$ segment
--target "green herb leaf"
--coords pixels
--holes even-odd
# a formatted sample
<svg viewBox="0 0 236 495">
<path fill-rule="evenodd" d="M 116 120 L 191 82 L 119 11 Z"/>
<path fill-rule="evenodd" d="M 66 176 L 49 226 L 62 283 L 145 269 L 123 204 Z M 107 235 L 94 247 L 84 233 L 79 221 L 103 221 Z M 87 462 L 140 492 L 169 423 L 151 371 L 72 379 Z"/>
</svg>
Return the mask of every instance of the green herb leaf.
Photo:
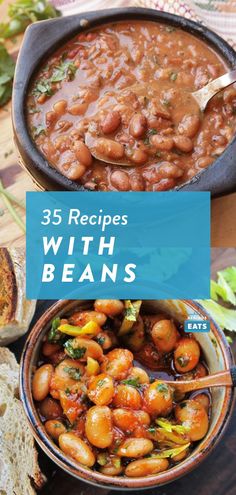
<svg viewBox="0 0 236 495">
<path fill-rule="evenodd" d="M 101 346 L 103 345 L 105 341 L 105 337 L 100 336 L 102 337 L 97 337 L 96 339 L 97 343 Z"/>
<path fill-rule="evenodd" d="M 61 320 L 60 319 L 59 317 L 53 319 L 51 324 L 51 328 L 48 334 L 48 341 L 51 343 L 60 343 L 62 335 L 61 334 L 57 329 L 60 325 Z"/>
<path fill-rule="evenodd" d="M 222 329 L 224 329 L 235 332 L 236 330 L 236 310 L 234 309 L 229 309 L 222 306 L 218 303 L 212 300 L 200 300 L 200 302 L 204 308 L 208 311 L 211 316 Z"/>
<path fill-rule="evenodd" d="M 168 108 L 170 105 L 170 101 L 166 99 L 164 99 L 163 101 L 162 99 L 162 104 Z"/>
<path fill-rule="evenodd" d="M 108 455 L 105 453 L 99 453 L 97 457 L 97 461 L 100 466 L 105 466 L 107 464 L 108 460 Z"/>
<path fill-rule="evenodd" d="M 222 271 L 218 272 L 218 276 L 220 273 L 224 278 L 226 282 L 228 282 L 229 285 L 233 292 L 236 293 L 236 268 L 235 266 L 231 266 Z"/>
<path fill-rule="evenodd" d="M 32 135 L 34 139 L 38 137 L 42 134 L 45 134 L 45 130 L 43 126 L 41 125 L 37 126 L 39 127 L 32 127 L 31 129 Z"/>
<path fill-rule="evenodd" d="M 74 79 L 77 68 L 74 64 L 70 62 L 66 62 L 62 61 L 60 65 L 55 68 L 51 76 L 51 77 L 45 79 L 41 79 L 36 82 L 33 89 L 32 94 L 36 96 L 36 97 L 44 94 L 48 96 L 53 96 L 54 92 L 52 85 L 66 79 L 70 80 Z"/>
<path fill-rule="evenodd" d="M 66 350 L 69 356 L 74 359 L 79 359 L 83 357 L 86 351 L 86 348 L 84 347 L 73 348 L 73 343 L 74 339 L 70 339 L 65 342 L 64 347 Z"/>
<path fill-rule="evenodd" d="M 139 378 L 129 378 L 131 379 L 122 380 L 121 383 L 127 385 L 137 388 L 140 388 L 141 386 L 140 381 L 139 383 Z"/>
<path fill-rule="evenodd" d="M 0 42 L 0 107 L 4 105 L 9 101 L 11 97 L 15 63 L 12 58 L 9 54 L 4 46 Z"/>
<path fill-rule="evenodd" d="M 133 321 L 135 322 L 137 318 L 137 309 L 132 303 L 130 300 L 126 300 L 125 303 L 125 319 L 129 321 Z"/>
<path fill-rule="evenodd" d="M 43 20 L 60 16 L 61 14 L 56 8 L 46 0 L 16 0 L 15 2 L 9 5 L 8 10 L 9 21 L 5 23 L 0 23 L 0 38 L 10 38 L 15 36 L 23 32 L 30 23 L 40 20 Z"/>
<path fill-rule="evenodd" d="M 67 366 L 63 368 L 63 371 L 69 375 L 72 379 L 76 380 L 80 380 L 81 376 L 81 371 L 77 368 L 73 367 L 69 367 Z"/>
<path fill-rule="evenodd" d="M 99 388 L 103 386 L 106 382 L 106 380 L 104 379 L 102 379 L 97 382 L 97 387 L 99 387 Z"/>
<path fill-rule="evenodd" d="M 174 82 L 175 81 L 176 81 L 178 74 L 179 73 L 172 71 L 174 72 L 171 72 L 170 76 L 170 80 Z"/>
<path fill-rule="evenodd" d="M 215 281 L 211 281 L 211 295 L 212 299 L 217 301 L 218 300 L 218 296 L 222 298 L 225 302 L 228 302 L 235 306 L 236 304 L 236 297 L 234 293 L 234 292 L 225 278 L 223 272 L 218 272 L 218 279 L 217 284 Z"/>
<path fill-rule="evenodd" d="M 46 94 L 44 95 L 51 96 L 53 93 L 53 89 L 52 91 L 51 83 L 49 79 L 45 80 L 41 80 L 37 82 L 32 92 L 33 95 L 38 96 L 41 94 Z"/>
<path fill-rule="evenodd" d="M 112 459 L 112 463 L 116 469 L 119 469 L 121 466 L 121 459 L 119 458 L 114 458 L 116 459 Z"/>
<path fill-rule="evenodd" d="M 176 28 L 173 26 L 166 26 L 166 31 L 170 33 L 176 31 Z"/>
<path fill-rule="evenodd" d="M 179 356 L 177 359 L 177 361 L 181 368 L 182 366 L 182 368 L 186 367 L 189 362 L 189 357 L 185 356 Z"/>
<path fill-rule="evenodd" d="M 164 383 L 159 383 L 156 388 L 157 388 L 158 392 L 159 392 L 164 395 L 169 394 L 169 390 L 168 386 Z"/>
<path fill-rule="evenodd" d="M 5 189 L 1 180 L 0 181 L 0 195 L 2 195 L 3 200 L 7 209 L 14 220 L 15 222 L 25 234 L 26 230 L 25 224 L 19 215 L 14 207 L 13 203 L 15 203 L 21 207 L 25 208 L 24 207 L 23 203 L 20 201 L 13 195 Z"/>
<path fill-rule="evenodd" d="M 155 434 L 156 432 L 156 428 L 153 426 L 152 426 L 148 428 L 148 432 L 152 434 Z"/>
<path fill-rule="evenodd" d="M 220 297 L 221 297 L 223 300 L 225 296 L 225 292 L 223 288 L 218 285 L 218 283 L 213 280 L 211 280 L 210 285 L 210 290 L 211 298 L 215 301 L 217 301 L 219 296 Z"/>
<path fill-rule="evenodd" d="M 56 67 L 50 79 L 51 83 L 61 82 L 63 80 L 67 78 L 70 80 L 74 79 L 77 68 L 73 63 L 69 62 L 62 62 L 61 65 Z"/>
<path fill-rule="evenodd" d="M 148 134 L 149 136 L 154 135 L 158 133 L 157 129 L 153 128 L 151 128 L 150 130 L 149 128 Z"/>
</svg>

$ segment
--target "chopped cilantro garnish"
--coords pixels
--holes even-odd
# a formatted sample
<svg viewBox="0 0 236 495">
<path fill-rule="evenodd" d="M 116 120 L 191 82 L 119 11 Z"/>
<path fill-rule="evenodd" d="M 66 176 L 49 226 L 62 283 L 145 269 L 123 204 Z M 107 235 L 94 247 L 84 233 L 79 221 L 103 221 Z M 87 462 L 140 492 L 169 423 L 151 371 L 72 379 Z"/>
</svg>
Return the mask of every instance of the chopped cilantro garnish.
<svg viewBox="0 0 236 495">
<path fill-rule="evenodd" d="M 129 378 L 125 380 L 120 381 L 122 382 L 120 383 L 127 385 L 137 388 L 139 388 L 141 385 L 139 381 L 139 378 Z"/>
<path fill-rule="evenodd" d="M 42 134 L 45 134 L 45 128 L 41 125 L 37 126 L 39 127 L 32 127 L 31 131 L 34 138 L 36 138 Z"/>
<path fill-rule="evenodd" d="M 145 145 L 149 145 L 150 144 L 149 140 L 150 136 L 154 135 L 158 133 L 157 129 L 153 128 L 152 128 L 147 131 L 145 139 L 143 141 Z"/>
<path fill-rule="evenodd" d="M 172 73 L 171 71 L 170 77 L 171 82 L 172 81 L 176 81 L 178 74 L 179 73 L 173 71 Z"/>
<path fill-rule="evenodd" d="M 83 357 L 86 351 L 86 348 L 84 347 L 73 348 L 73 340 L 75 339 L 70 339 L 65 342 L 64 347 L 66 350 L 69 356 L 74 359 L 79 359 Z"/>
<path fill-rule="evenodd" d="M 162 99 L 162 104 L 167 107 L 171 106 L 170 105 L 170 101 L 166 99 L 164 99 L 163 101 Z"/>
<path fill-rule="evenodd" d="M 102 346 L 103 345 L 105 341 L 105 337 L 100 336 L 102 337 L 97 337 L 96 340 L 98 344 Z"/>
<path fill-rule="evenodd" d="M 102 379 L 97 382 L 97 387 L 102 387 L 106 382 L 106 380 L 104 379 Z"/>
<path fill-rule="evenodd" d="M 182 366 L 182 368 L 187 366 L 189 362 L 189 357 L 185 356 L 179 356 L 177 359 L 177 361 L 180 366 L 181 368 Z"/>
<path fill-rule="evenodd" d="M 51 83 L 49 79 L 44 79 L 46 80 L 41 80 L 38 82 L 36 84 L 32 92 L 33 95 L 38 96 L 41 94 L 46 94 L 44 95 L 51 96 L 53 93 L 53 89 L 52 91 Z"/>
<path fill-rule="evenodd" d="M 97 461 L 100 466 L 105 466 L 107 464 L 108 460 L 108 455 L 105 453 L 99 453 L 97 457 Z"/>
<path fill-rule="evenodd" d="M 54 423 L 53 427 L 56 428 L 60 428 L 61 426 L 61 424 L 59 423 Z"/>
<path fill-rule="evenodd" d="M 76 380 L 80 380 L 81 376 L 81 371 L 77 368 L 73 367 L 69 367 L 67 366 L 63 368 L 63 371 L 67 373 L 72 379 Z"/>
<path fill-rule="evenodd" d="M 164 395 L 168 394 L 169 393 L 169 389 L 167 385 L 164 383 L 158 383 L 157 387 L 156 387 L 158 391 L 159 392 L 163 394 Z"/>
<path fill-rule="evenodd" d="M 176 31 L 176 28 L 173 26 L 166 26 L 166 31 L 170 33 Z"/>
<path fill-rule="evenodd" d="M 112 464 L 113 464 L 115 468 L 119 469 L 121 466 L 121 459 L 119 458 L 114 458 L 116 459 L 112 459 Z"/>
<path fill-rule="evenodd" d="M 3 44 L 0 43 L 0 108 L 7 103 L 11 97 L 13 80 L 15 64 L 15 62 L 7 51 Z"/>
<path fill-rule="evenodd" d="M 151 128 L 148 132 L 149 137 L 150 135 L 154 135 L 158 133 L 157 129 L 153 128 Z"/>
<path fill-rule="evenodd" d="M 60 82 L 65 79 L 73 80 L 74 79 L 77 68 L 73 63 L 69 62 L 65 62 L 63 61 L 60 65 L 56 67 L 50 79 L 50 82 L 53 83 Z"/>
<path fill-rule="evenodd" d="M 152 434 L 155 434 L 156 430 L 157 429 L 153 426 L 152 426 L 148 428 L 148 432 Z"/>
<path fill-rule="evenodd" d="M 57 329 L 60 325 L 61 320 L 60 319 L 59 317 L 53 319 L 51 324 L 51 328 L 48 334 L 48 341 L 52 343 L 56 343 L 61 342 L 62 335 Z"/>
<path fill-rule="evenodd" d="M 52 85 L 66 79 L 70 81 L 74 79 L 77 68 L 74 64 L 70 62 L 66 62 L 62 61 L 60 65 L 55 68 L 51 76 L 45 79 L 41 79 L 37 81 L 33 89 L 32 94 L 36 96 L 41 96 L 39 95 L 44 94 L 48 96 L 52 96 L 54 92 Z"/>
</svg>

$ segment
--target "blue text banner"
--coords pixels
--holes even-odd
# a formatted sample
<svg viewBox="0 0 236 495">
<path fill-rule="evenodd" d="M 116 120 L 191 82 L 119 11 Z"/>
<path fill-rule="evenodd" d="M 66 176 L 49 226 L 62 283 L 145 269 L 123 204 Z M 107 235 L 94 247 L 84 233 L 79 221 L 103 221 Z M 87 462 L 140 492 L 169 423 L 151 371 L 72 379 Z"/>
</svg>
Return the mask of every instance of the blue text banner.
<svg viewBox="0 0 236 495">
<path fill-rule="evenodd" d="M 32 299 L 90 299 L 94 298 L 151 299 L 203 299 L 210 297 L 210 194 L 206 192 L 125 193 L 91 192 L 56 192 L 48 193 L 28 192 L 27 197 L 27 298 Z"/>
</svg>

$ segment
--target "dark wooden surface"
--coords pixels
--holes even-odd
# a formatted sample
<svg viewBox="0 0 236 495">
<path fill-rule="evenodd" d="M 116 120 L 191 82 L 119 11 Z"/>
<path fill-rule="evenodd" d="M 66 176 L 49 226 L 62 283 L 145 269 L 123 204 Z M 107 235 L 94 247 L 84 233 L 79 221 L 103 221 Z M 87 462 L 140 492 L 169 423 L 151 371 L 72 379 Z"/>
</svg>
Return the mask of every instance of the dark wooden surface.
<svg viewBox="0 0 236 495">
<path fill-rule="evenodd" d="M 171 484 L 156 489 L 128 492 L 133 495 L 139 494 L 156 495 L 236 495 L 236 407 L 226 433 L 221 441 L 208 458 L 193 472 Z M 96 492 L 96 495 L 115 495 L 118 491 L 111 491 L 90 486 L 73 478 L 57 467 L 39 450 L 39 457 L 41 466 L 48 479 L 47 483 L 40 493 L 42 495 L 92 495 Z M 217 271 L 231 265 L 236 265 L 236 249 L 212 249 L 212 276 L 215 277 Z M 39 301 L 34 319 L 33 324 L 53 301 Z M 25 336 L 11 346 L 17 357 L 19 359 L 25 339 Z M 232 347 L 236 359 L 236 339 Z"/>
</svg>

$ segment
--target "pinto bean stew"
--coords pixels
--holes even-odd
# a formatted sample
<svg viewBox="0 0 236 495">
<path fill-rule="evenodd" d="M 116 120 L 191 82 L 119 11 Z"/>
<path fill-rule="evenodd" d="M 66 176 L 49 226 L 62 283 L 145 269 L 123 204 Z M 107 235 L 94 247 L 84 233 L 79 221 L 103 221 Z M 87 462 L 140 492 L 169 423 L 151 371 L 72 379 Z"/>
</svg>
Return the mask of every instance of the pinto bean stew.
<svg viewBox="0 0 236 495">
<path fill-rule="evenodd" d="M 33 81 L 27 100 L 27 116 L 30 133 L 37 147 L 50 164 L 71 180 L 77 181 L 89 190 L 145 191 L 159 191 L 168 190 L 182 184 L 207 167 L 223 152 L 235 133 L 236 121 L 236 91 L 232 86 L 213 98 L 205 112 L 201 113 L 191 93 L 227 71 L 224 61 L 200 39 L 182 30 L 167 25 L 146 21 L 127 21 L 103 26 L 89 32 L 80 33 L 60 49 L 44 63 Z"/>
</svg>

